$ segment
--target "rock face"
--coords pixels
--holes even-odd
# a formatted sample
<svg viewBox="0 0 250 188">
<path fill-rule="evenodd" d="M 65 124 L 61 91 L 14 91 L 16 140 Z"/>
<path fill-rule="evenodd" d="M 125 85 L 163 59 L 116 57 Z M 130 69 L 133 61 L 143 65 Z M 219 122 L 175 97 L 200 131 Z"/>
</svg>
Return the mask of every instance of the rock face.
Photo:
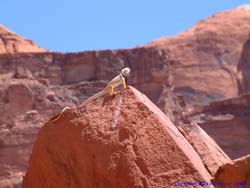
<svg viewBox="0 0 250 188">
<path fill-rule="evenodd" d="M 43 52 L 47 51 L 37 46 L 33 41 L 25 39 L 21 37 L 4 27 L 5 26 L 0 25 L 0 54 L 5 53 L 9 53 L 28 52 Z"/>
<path fill-rule="evenodd" d="M 174 37 L 163 38 L 139 48 L 119 50 L 109 50 L 64 54 L 60 53 L 48 52 L 38 47 L 28 40 L 24 39 L 0 25 L 0 147 L 0 187 L 11 185 L 19 185 L 27 166 L 27 162 L 36 136 L 39 129 L 49 118 L 57 113 L 65 106 L 74 107 L 87 98 L 104 88 L 106 83 L 125 66 L 129 66 L 132 70 L 132 74 L 128 82 L 149 97 L 169 118 L 178 127 L 200 155 L 209 172 L 213 174 L 220 165 L 229 161 L 224 153 L 220 156 L 221 150 L 214 144 L 212 139 L 202 132 L 197 125 L 189 125 L 190 121 L 181 111 L 186 108 L 182 95 L 187 103 L 205 103 L 226 97 L 231 97 L 249 91 L 248 85 L 249 69 L 248 45 L 250 26 L 249 8 L 241 8 L 222 12 L 198 23 L 192 28 Z M 205 112 L 198 114 L 201 118 L 199 123 L 216 141 L 232 159 L 249 153 L 248 143 L 249 137 L 248 124 L 249 126 L 248 108 L 242 104 L 237 106 L 238 112 L 229 112 L 228 116 L 224 113 L 233 108 L 229 105 L 222 107 L 211 107 L 214 115 Z M 230 131 L 227 125 L 231 125 L 235 131 Z M 233 140 L 238 140 L 237 145 Z M 185 124 L 185 127 L 178 126 Z"/>
<path fill-rule="evenodd" d="M 223 187 L 227 188 L 231 188 L 240 187 L 249 188 L 250 186 L 250 155 L 247 155 L 247 156 L 240 158 L 231 163 L 221 166 L 219 170 L 217 172 L 213 181 L 218 184 L 219 183 L 224 183 L 224 185 Z"/>
<path fill-rule="evenodd" d="M 153 46 L 168 52 L 170 60 L 174 66 L 173 69 L 175 73 L 174 86 L 175 84 L 175 92 L 183 94 L 187 102 L 205 103 L 223 98 L 234 97 L 238 95 L 238 89 L 242 85 L 244 91 L 248 91 L 249 84 L 246 82 L 249 78 L 250 73 L 249 70 L 249 50 L 250 14 L 250 10 L 241 7 L 235 9 L 221 12 L 199 22 L 192 28 L 173 37 L 167 37 L 159 39 L 148 44 L 148 46 Z M 240 61 L 241 63 L 239 70 L 242 74 L 237 74 L 237 68 Z"/>
<path fill-rule="evenodd" d="M 249 130 L 250 118 L 249 114 L 250 110 L 250 95 L 247 94 L 242 96 L 223 100 L 212 103 L 199 109 L 201 111 L 195 116 L 196 120 L 200 125 L 220 146 L 230 158 L 235 159 L 241 157 L 250 153 L 249 141 L 250 137 L 250 128 Z"/>
<path fill-rule="evenodd" d="M 85 107 L 71 109 L 62 114 L 61 118 L 53 122 L 49 122 L 44 125 L 39 134 L 33 150 L 28 170 L 23 182 L 23 188 L 38 187 L 72 187 L 107 188 L 118 187 L 122 188 L 133 187 L 150 188 L 175 187 L 174 183 L 177 181 L 186 182 L 210 181 L 210 176 L 202 163 L 201 159 L 188 142 L 166 116 L 144 95 L 135 89 L 131 87 L 114 97 L 111 97 L 99 99 L 89 104 Z"/>
<path fill-rule="evenodd" d="M 0 173 L 0 187 L 6 186 L 12 182 L 4 180 L 15 177 L 14 185 L 21 180 L 24 173 L 27 167 L 27 163 L 35 137 L 39 129 L 51 116 L 59 111 L 66 106 L 74 107 L 84 100 L 89 96 L 94 94 L 103 89 L 108 81 L 118 74 L 122 67 L 127 66 L 132 67 L 132 75 L 128 82 L 145 92 L 156 103 L 159 96 L 167 96 L 160 104 L 166 109 L 165 111 L 174 122 L 176 114 L 180 112 L 178 105 L 172 92 L 172 84 L 170 72 L 170 65 L 165 54 L 154 48 L 139 48 L 130 50 L 89 52 L 66 54 L 46 52 L 47 53 L 36 53 L 4 54 L 0 55 L 0 83 L 2 87 L 0 89 L 0 136 L 1 150 L 5 154 L 0 156 L 0 165 L 4 173 Z M 16 158 L 24 159 L 19 161 Z M 25 140 L 25 143 L 19 140 Z M 17 174 L 14 177 L 13 173 Z"/>
<path fill-rule="evenodd" d="M 16 126 L 19 127 L 18 131 L 22 133 L 22 137 L 26 138 L 26 144 L 16 141 L 14 146 L 6 144 L 2 146 L 6 155 L 2 158 L 2 165 L 6 172 L 0 182 L 0 186 L 7 185 L 6 179 L 11 179 L 13 171 L 16 170 L 15 182 L 20 181 L 27 166 L 27 161 L 30 155 L 32 145 L 39 129 L 46 120 L 66 106 L 74 107 L 89 96 L 94 94 L 105 87 L 105 83 L 118 73 L 121 67 L 129 65 L 132 69 L 132 74 L 128 82 L 147 94 L 154 102 L 158 104 L 161 108 L 170 118 L 173 122 L 179 122 L 178 118 L 181 117 L 181 110 L 180 106 L 184 107 L 183 101 L 179 95 L 176 99 L 172 92 L 172 83 L 171 66 L 166 54 L 154 48 L 140 48 L 132 50 L 110 51 L 90 52 L 86 52 L 75 54 L 43 53 L 41 54 L 24 54 L 4 55 L 0 56 L 0 67 L 2 82 L 1 98 L 2 128 L 3 132 L 1 135 L 2 140 L 6 140 L 5 143 L 11 143 L 12 137 L 7 136 L 14 132 Z M 208 165 L 206 160 L 202 159 L 205 164 L 209 166 L 211 175 L 221 162 L 221 159 L 212 157 L 208 153 L 200 156 L 219 162 L 217 163 Z M 73 76 L 81 73 L 75 71 L 84 72 L 86 66 L 84 62 L 93 61 L 93 68 L 92 72 L 86 72 L 85 77 L 81 77 Z M 27 96 L 28 104 L 18 104 L 23 100 L 17 100 L 20 95 L 16 95 L 15 88 L 21 88 L 22 95 Z M 15 150 L 15 156 L 26 159 L 18 162 L 14 158 L 10 157 Z M 116 61 L 124 63 L 118 66 Z M 110 70 L 104 67 L 114 67 Z M 226 159 L 222 164 L 228 162 Z M 109 57 L 113 59 L 105 59 Z M 106 70 L 106 73 L 101 73 Z M 13 105 L 18 106 L 14 108 Z"/>
<path fill-rule="evenodd" d="M 63 89 L 59 87 L 53 88 L 47 88 L 47 86 L 40 83 L 37 80 L 29 78 L 13 78 L 13 75 L 9 74 L 1 74 L 0 79 L 0 114 L 1 112 L 0 121 L 0 170 L 1 168 L 0 177 L 0 187 L 3 188 L 19 186 L 26 170 L 32 147 L 38 132 L 43 123 L 48 120 L 48 117 L 51 116 L 66 105 L 69 106 L 75 106 L 75 100 L 68 98 L 65 101 L 65 96 L 69 92 L 68 96 L 73 95 L 65 88 Z M 60 95 L 60 98 L 55 98 L 54 102 L 49 98 L 54 90 L 57 90 L 55 95 L 63 91 L 65 95 Z"/>
<path fill-rule="evenodd" d="M 211 137 L 198 125 L 196 123 L 192 122 L 193 123 L 182 125 L 184 126 L 178 126 L 178 128 L 184 136 L 189 142 L 190 143 L 201 158 L 209 173 L 213 176 L 217 171 L 220 166 L 231 162 L 231 160 L 225 153 Z"/>
</svg>

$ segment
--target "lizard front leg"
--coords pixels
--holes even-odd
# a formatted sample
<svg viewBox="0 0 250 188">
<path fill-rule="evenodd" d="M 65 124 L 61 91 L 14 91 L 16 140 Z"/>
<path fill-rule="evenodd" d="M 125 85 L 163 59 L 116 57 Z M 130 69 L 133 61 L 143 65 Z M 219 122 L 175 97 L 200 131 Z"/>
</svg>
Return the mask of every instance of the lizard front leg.
<svg viewBox="0 0 250 188">
<path fill-rule="evenodd" d="M 126 83 L 124 78 L 122 78 L 122 83 L 123 89 L 126 89 Z"/>
</svg>

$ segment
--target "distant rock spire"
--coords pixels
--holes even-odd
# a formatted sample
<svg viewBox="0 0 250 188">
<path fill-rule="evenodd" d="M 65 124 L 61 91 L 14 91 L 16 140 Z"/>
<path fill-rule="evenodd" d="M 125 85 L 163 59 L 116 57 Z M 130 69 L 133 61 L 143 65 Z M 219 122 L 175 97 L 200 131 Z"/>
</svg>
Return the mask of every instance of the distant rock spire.
<svg viewBox="0 0 250 188">
<path fill-rule="evenodd" d="M 26 39 L 21 36 L 18 35 L 12 31 L 0 24 L 0 54 L 7 53 L 32 52 L 44 52 L 48 51 L 36 45 L 33 41 Z"/>
</svg>

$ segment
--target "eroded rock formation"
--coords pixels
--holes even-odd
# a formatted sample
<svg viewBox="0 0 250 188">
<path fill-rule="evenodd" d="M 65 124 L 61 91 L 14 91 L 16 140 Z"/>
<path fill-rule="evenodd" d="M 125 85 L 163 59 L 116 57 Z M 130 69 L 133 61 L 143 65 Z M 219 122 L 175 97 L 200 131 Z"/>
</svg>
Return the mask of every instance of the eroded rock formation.
<svg viewBox="0 0 250 188">
<path fill-rule="evenodd" d="M 130 66 L 132 69 L 132 74 L 129 82 L 147 94 L 156 103 L 159 96 L 166 95 L 169 99 L 161 103 L 163 107 L 166 106 L 165 111 L 174 122 L 175 120 L 175 115 L 179 112 L 177 103 L 172 92 L 172 83 L 170 73 L 170 66 L 166 56 L 161 51 L 154 48 L 139 48 L 132 50 L 87 52 L 67 54 L 53 53 L 36 53 L 6 54 L 0 55 L 0 71 L 1 75 L 0 80 L 1 85 L 0 92 L 0 111 L 2 115 L 0 118 L 1 129 L 0 130 L 1 150 L 4 154 L 0 156 L 0 164 L 3 171 L 0 180 L 0 186 L 4 186 L 11 182 L 6 180 L 15 177 L 15 182 L 21 181 L 23 173 L 27 167 L 27 163 L 36 134 L 43 123 L 50 119 L 52 115 L 56 113 L 66 106 L 74 107 L 91 95 L 96 93 L 104 88 L 106 83 L 114 76 L 119 73 L 120 69 L 125 66 Z M 23 141 L 17 141 L 17 139 L 25 140 L 25 144 Z M 16 158 L 22 159 L 19 162 Z M 168 88 L 167 92 L 164 88 Z"/>
<path fill-rule="evenodd" d="M 250 139 L 250 131 L 249 127 L 250 123 L 250 95 L 248 94 L 242 96 L 223 100 L 219 101 L 213 102 L 207 106 L 199 107 L 199 112 L 193 117 L 200 125 L 220 146 L 231 159 L 235 159 L 241 157 L 250 153 L 249 141 Z"/>
<path fill-rule="evenodd" d="M 186 101 L 204 104 L 216 100 L 230 97 L 234 97 L 238 95 L 238 89 L 241 78 L 237 72 L 237 66 L 241 56 L 243 47 L 248 39 L 248 35 L 250 31 L 250 10 L 241 7 L 236 9 L 220 12 L 206 19 L 200 21 L 192 28 L 173 37 L 164 37 L 156 40 L 150 43 L 149 46 L 153 46 L 168 52 L 170 60 L 174 66 L 173 68 L 175 75 L 174 83 L 176 92 L 184 95 Z M 250 70 L 245 69 L 244 71 L 245 78 L 249 78 Z"/>
<path fill-rule="evenodd" d="M 19 184 L 24 173 L 34 140 L 40 127 L 52 116 L 66 106 L 75 107 L 83 100 L 101 90 L 109 80 L 119 72 L 122 67 L 129 66 L 133 69 L 132 76 L 128 82 L 144 93 L 167 114 L 170 120 L 174 122 L 201 156 L 203 163 L 207 164 L 207 168 L 212 175 L 220 165 L 229 161 L 226 155 L 218 156 L 221 151 L 197 126 L 191 125 L 189 117 L 183 115 L 182 110 L 186 108 L 184 100 L 188 103 L 197 103 L 202 104 L 226 97 L 232 97 L 238 94 L 239 84 L 247 80 L 248 70 L 241 67 L 242 63 L 238 62 L 245 62 L 247 51 L 244 45 L 248 39 L 248 34 L 250 30 L 250 14 L 248 8 L 237 8 L 237 9 L 221 12 L 197 23 L 194 27 L 174 37 L 162 38 L 142 47 L 132 49 L 116 50 L 108 50 L 65 54 L 61 53 L 48 52 L 38 47 L 28 40 L 24 39 L 0 25 L 0 115 L 0 152 L 4 154 L 0 156 L 0 186 Z M 233 105 L 233 109 L 244 109 L 241 113 L 247 115 L 236 115 L 231 112 L 227 115 L 223 112 L 217 112 L 223 109 L 219 107 L 215 110 L 218 115 L 200 114 L 201 118 L 200 125 L 205 128 L 208 132 L 232 159 L 249 153 L 248 142 L 249 138 L 248 129 L 249 121 L 247 108 L 241 102 L 241 107 Z M 229 133 L 227 124 L 233 125 L 234 132 Z M 241 74 L 237 74 L 237 67 L 241 70 Z M 177 96 L 172 93 L 173 88 L 176 94 L 182 94 Z M 232 109 L 231 104 L 223 108 L 227 108 Z M 18 53 L 20 52 L 36 52 L 34 53 Z M 218 118 L 225 119 L 218 122 Z M 219 115 L 223 113 L 223 118 Z M 210 156 L 207 160 L 206 156 Z"/>
<path fill-rule="evenodd" d="M 69 187 L 109 188 L 116 187 L 122 188 L 133 187 L 150 188 L 175 187 L 174 183 L 177 181 L 188 182 L 210 181 L 210 176 L 203 164 L 199 156 L 189 143 L 165 115 L 144 95 L 130 86 L 120 94 L 114 97 L 102 98 L 90 103 L 86 107 L 74 108 L 62 114 L 61 118 L 54 122 L 47 122 L 42 128 L 33 149 L 29 167 L 23 183 L 23 188 L 56 187 L 64 188 Z"/>
<path fill-rule="evenodd" d="M 5 53 L 9 53 L 28 52 L 44 52 L 48 50 L 46 50 L 41 48 L 36 45 L 33 41 L 25 39 L 4 27 L 4 26 L 0 24 L 0 54 Z"/>
</svg>

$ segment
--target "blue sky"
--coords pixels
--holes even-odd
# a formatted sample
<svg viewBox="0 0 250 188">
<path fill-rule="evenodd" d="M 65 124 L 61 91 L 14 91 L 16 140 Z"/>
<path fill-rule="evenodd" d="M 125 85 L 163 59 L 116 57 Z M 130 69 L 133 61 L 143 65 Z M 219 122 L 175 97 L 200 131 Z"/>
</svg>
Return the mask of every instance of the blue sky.
<svg viewBox="0 0 250 188">
<path fill-rule="evenodd" d="M 12 30 L 18 34 L 34 41 L 41 47 L 54 51 L 69 52 L 73 52 L 91 50 L 130 48 L 143 45 L 155 39 L 166 36 L 172 36 L 191 27 L 200 20 L 220 11 L 230 9 L 245 4 L 250 3 L 250 0 L 239 0 L 235 1 L 225 0 L 175 0 L 171 1 L 163 0 L 91 0 L 42 0 L 38 1 L 32 0 L 2 0 L 0 3 L 0 23 Z"/>
</svg>

